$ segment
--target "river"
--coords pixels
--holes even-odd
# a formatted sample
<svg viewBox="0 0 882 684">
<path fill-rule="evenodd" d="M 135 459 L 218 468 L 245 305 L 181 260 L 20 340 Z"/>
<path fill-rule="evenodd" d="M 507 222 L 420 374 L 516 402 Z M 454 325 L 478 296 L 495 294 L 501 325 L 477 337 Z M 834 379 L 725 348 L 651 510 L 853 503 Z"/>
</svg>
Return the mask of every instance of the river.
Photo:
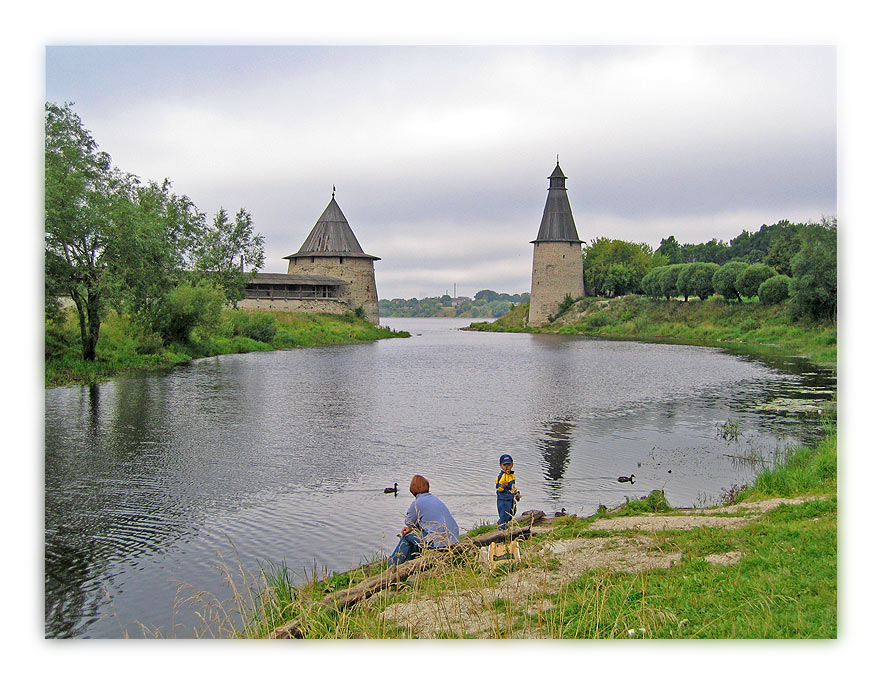
<svg viewBox="0 0 882 684">
<path fill-rule="evenodd" d="M 415 472 L 424 475 L 464 529 L 495 521 L 494 481 L 501 453 L 512 454 L 522 499 L 518 507 L 584 515 L 663 488 L 672 506 L 718 503 L 724 492 L 753 480 L 757 458 L 769 459 L 791 444 L 814 442 L 824 431 L 816 412 L 787 410 L 816 405 L 834 395 L 836 376 L 796 358 L 761 359 L 716 348 L 521 334 L 482 333 L 458 330 L 470 322 L 462 319 L 383 319 L 380 324 L 412 332 L 413 337 L 364 344 L 223 356 L 90 386 L 45 390 L 45 634 L 49 637 L 211 636 L 198 615 L 212 598 L 229 606 L 226 572 L 255 572 L 263 564 L 285 564 L 299 580 L 347 569 L 391 551 L 410 499 L 406 486 Z M 738 425 L 738 440 L 725 439 L 721 425 Z M 396 482 L 403 491 L 396 496 L 382 493 Z M 634 483 L 619 483 L 617 477 L 635 474 Z"/>
</svg>

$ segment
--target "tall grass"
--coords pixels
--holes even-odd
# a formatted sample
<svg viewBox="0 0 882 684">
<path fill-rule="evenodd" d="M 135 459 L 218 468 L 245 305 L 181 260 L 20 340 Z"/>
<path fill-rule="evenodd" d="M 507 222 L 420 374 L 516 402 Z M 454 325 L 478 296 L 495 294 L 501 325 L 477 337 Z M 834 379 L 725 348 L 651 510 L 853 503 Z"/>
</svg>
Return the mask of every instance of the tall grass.
<svg viewBox="0 0 882 684">
<path fill-rule="evenodd" d="M 835 495 L 837 480 L 837 436 L 833 427 L 828 425 L 826 438 L 815 448 L 800 448 L 787 451 L 784 461 L 762 468 L 749 492 L 754 498 L 775 496 L 788 497 L 803 494 Z"/>
</svg>

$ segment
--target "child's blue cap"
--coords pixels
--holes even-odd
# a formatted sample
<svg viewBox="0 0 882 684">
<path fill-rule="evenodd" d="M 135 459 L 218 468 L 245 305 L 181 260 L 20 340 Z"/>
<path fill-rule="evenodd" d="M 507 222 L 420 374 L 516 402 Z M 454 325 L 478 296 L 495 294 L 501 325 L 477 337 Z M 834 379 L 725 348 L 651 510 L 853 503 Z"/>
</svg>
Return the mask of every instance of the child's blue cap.
<svg viewBox="0 0 882 684">
<path fill-rule="evenodd" d="M 513 460 L 511 456 L 507 454 L 503 454 L 500 458 L 500 465 L 509 464 L 513 464 Z"/>
</svg>

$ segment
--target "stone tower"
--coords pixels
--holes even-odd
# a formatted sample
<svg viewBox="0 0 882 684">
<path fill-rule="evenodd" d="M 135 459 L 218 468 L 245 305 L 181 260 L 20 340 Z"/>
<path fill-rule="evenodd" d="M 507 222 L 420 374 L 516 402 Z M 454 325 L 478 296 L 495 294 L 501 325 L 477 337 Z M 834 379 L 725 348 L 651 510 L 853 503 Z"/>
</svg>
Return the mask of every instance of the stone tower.
<svg viewBox="0 0 882 684">
<path fill-rule="evenodd" d="M 530 309 L 528 325 L 535 328 L 549 323 L 549 317 L 558 314 L 560 304 L 568 294 L 575 300 L 584 296 L 582 249 L 583 242 L 579 239 L 565 187 L 566 178 L 558 163 L 549 178 L 550 185 L 537 239 L 531 242 L 534 246 Z"/>
<path fill-rule="evenodd" d="M 363 251 L 332 193 L 332 199 L 297 253 L 285 257 L 289 262 L 287 274 L 294 276 L 317 276 L 342 281 L 337 297 L 354 310 L 361 306 L 368 321 L 375 325 L 379 324 L 379 307 L 373 262 L 380 259 Z"/>
</svg>

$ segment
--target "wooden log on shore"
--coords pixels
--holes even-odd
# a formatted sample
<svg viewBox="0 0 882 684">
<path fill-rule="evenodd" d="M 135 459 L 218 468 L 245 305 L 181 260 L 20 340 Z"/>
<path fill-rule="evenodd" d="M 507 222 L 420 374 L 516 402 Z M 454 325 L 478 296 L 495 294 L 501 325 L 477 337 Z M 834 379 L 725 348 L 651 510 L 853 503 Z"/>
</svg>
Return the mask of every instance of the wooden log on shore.
<svg viewBox="0 0 882 684">
<path fill-rule="evenodd" d="M 479 547 L 488 545 L 492 542 L 507 542 L 517 538 L 529 536 L 532 534 L 532 525 L 545 517 L 545 512 L 538 510 L 530 510 L 513 520 L 514 525 L 505 530 L 491 531 L 475 537 L 462 539 L 456 546 L 461 546 L 468 547 L 469 545 Z"/>
<path fill-rule="evenodd" d="M 423 555 L 404 563 L 389 567 L 378 575 L 366 579 L 355 586 L 327 595 L 320 604 L 341 609 L 347 608 L 384 589 L 430 567 L 430 556 Z M 532 534 L 532 525 L 546 516 L 543 511 L 531 510 L 514 519 L 512 526 L 505 530 L 493 531 L 471 538 L 465 538 L 445 551 L 460 554 L 476 548 L 488 545 L 492 542 L 507 541 L 518 538 L 527 537 Z M 303 638 L 304 634 L 298 620 L 296 619 L 276 628 L 268 637 L 273 639 Z"/>
</svg>

